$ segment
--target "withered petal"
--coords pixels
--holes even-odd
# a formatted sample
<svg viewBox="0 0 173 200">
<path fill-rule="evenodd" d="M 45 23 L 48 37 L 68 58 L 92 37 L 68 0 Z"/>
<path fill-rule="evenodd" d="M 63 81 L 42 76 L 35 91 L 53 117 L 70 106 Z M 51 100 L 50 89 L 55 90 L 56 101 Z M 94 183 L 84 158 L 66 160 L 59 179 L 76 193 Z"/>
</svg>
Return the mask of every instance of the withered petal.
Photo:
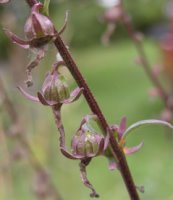
<svg viewBox="0 0 173 200">
<path fill-rule="evenodd" d="M 66 151 L 64 147 L 63 149 L 62 146 L 60 149 L 62 154 L 66 157 L 70 159 L 81 159 L 84 157 L 82 156 L 74 155 Z"/>
<path fill-rule="evenodd" d="M 38 98 L 29 94 L 25 91 L 19 86 L 17 87 L 22 94 L 28 99 L 36 102 L 40 102 Z"/>
<path fill-rule="evenodd" d="M 125 147 L 123 149 L 124 153 L 127 155 L 134 153 L 140 150 L 141 148 L 144 144 L 142 141 L 138 146 L 130 147 L 131 148 Z"/>
<path fill-rule="evenodd" d="M 71 103 L 77 100 L 80 96 L 82 94 L 83 88 L 81 88 L 77 87 L 76 89 L 71 92 L 70 96 L 71 97 L 63 101 L 62 102 L 62 103 L 67 104 Z"/>
<path fill-rule="evenodd" d="M 44 105 L 49 106 L 53 106 L 58 105 L 57 102 L 55 102 L 51 101 L 51 102 L 46 100 L 43 95 L 39 92 L 38 91 L 37 95 L 40 102 Z"/>
<path fill-rule="evenodd" d="M 7 29 L 3 28 L 5 29 L 3 29 L 5 33 L 7 36 L 8 37 L 11 39 L 12 43 L 16 44 L 21 47 L 25 49 L 31 48 L 30 47 L 30 41 L 26 41 L 21 39 L 16 35 Z"/>
</svg>

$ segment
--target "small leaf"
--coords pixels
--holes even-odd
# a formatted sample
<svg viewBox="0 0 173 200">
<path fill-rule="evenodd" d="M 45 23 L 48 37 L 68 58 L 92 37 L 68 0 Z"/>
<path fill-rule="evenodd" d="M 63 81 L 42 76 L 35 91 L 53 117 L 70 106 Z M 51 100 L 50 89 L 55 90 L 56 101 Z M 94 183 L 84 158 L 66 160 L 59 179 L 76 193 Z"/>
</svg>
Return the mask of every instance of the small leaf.
<svg viewBox="0 0 173 200">
<path fill-rule="evenodd" d="M 135 123 L 128 127 L 124 133 L 124 137 L 128 136 L 126 135 L 128 134 L 133 130 L 143 125 L 147 125 L 151 124 L 156 125 L 160 125 L 165 126 L 169 128 L 173 129 L 173 125 L 165 121 L 159 120 L 151 119 L 149 120 L 143 120 Z"/>
<path fill-rule="evenodd" d="M 43 6 L 42 13 L 48 16 L 49 16 L 49 8 L 50 0 L 44 0 L 44 5 Z"/>
</svg>

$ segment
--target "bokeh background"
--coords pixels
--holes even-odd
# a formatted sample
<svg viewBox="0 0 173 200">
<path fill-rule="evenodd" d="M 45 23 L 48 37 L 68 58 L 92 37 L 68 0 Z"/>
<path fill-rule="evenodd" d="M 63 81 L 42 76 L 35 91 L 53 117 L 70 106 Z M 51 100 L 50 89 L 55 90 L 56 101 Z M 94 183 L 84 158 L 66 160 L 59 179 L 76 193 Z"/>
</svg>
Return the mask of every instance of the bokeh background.
<svg viewBox="0 0 173 200">
<path fill-rule="evenodd" d="M 137 53 L 131 41 L 122 26 L 118 24 L 108 46 L 104 46 L 101 42 L 102 35 L 106 28 L 106 23 L 101 19 L 108 3 L 102 5 L 99 1 L 77 0 L 51 0 L 50 14 L 58 30 L 63 23 L 66 10 L 69 10 L 69 19 L 67 28 L 63 36 L 65 42 L 70 46 L 70 50 L 89 85 L 106 117 L 110 124 L 119 123 L 122 116 L 127 116 L 127 124 L 129 125 L 137 121 L 145 119 L 158 118 L 163 110 L 164 105 L 159 97 L 148 96 L 149 91 L 153 86 L 151 82 L 146 75 L 142 67 L 134 62 Z M 8 38 L 3 34 L 2 27 L 7 27 L 19 35 L 23 36 L 23 25 L 29 12 L 25 1 L 13 0 L 11 4 L 0 6 L 0 74 L 8 94 L 15 107 L 25 129 L 24 133 L 31 145 L 33 151 L 42 164 L 48 168 L 51 178 L 65 200 L 85 200 L 90 199 L 88 189 L 84 187 L 80 179 L 78 161 L 72 161 L 62 156 L 59 150 L 58 132 L 55 125 L 51 109 L 27 100 L 17 91 L 16 86 L 20 85 L 24 87 L 25 73 L 25 67 L 30 59 L 30 53 L 10 43 Z M 145 187 L 145 194 L 140 194 L 141 200 L 173 200 L 173 137 L 172 132 L 159 126 L 147 126 L 134 131 L 128 138 L 128 146 L 135 145 L 144 140 L 144 147 L 137 153 L 127 157 L 128 162 L 135 181 L 136 185 Z M 28 162 L 27 157 L 23 156 L 19 160 L 14 159 L 14 153 L 18 147 L 16 140 L 7 136 L 3 129 L 8 129 L 11 125 L 9 114 L 1 102 L 0 110 L 0 200 L 35 200 L 33 189 L 34 171 Z M 163 56 L 159 41 L 170 31 L 171 18 L 168 13 L 169 7 L 169 1 L 161 0 L 154 1 L 146 0 L 126 0 L 125 5 L 133 20 L 135 28 L 144 34 L 144 47 L 147 55 L 152 65 L 163 65 Z M 129 198 L 121 177 L 118 171 L 109 171 L 106 157 L 99 157 L 93 159 L 88 168 L 88 177 L 100 195 L 100 200 L 125 200 Z M 69 148 L 71 139 L 79 125 L 82 117 L 90 112 L 84 98 L 81 98 L 77 103 L 63 107 L 63 121 L 65 126 L 67 143 Z M 51 44 L 47 55 L 38 68 L 34 70 L 34 86 L 28 91 L 34 95 L 41 87 L 45 74 L 55 60 L 56 51 Z M 161 80 L 165 87 L 171 88 L 166 69 L 162 69 Z M 75 87 L 75 83 L 69 72 L 65 70 L 71 87 Z"/>
</svg>

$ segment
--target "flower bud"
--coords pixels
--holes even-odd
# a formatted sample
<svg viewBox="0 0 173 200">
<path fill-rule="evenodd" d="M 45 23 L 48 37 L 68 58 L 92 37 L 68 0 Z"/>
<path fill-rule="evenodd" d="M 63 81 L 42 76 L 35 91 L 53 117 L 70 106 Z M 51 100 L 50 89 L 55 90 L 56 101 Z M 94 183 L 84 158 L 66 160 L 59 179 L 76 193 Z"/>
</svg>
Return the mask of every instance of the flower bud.
<svg viewBox="0 0 173 200">
<path fill-rule="evenodd" d="M 42 8 L 42 4 L 38 3 L 33 6 L 31 13 L 29 17 L 26 22 L 25 26 L 24 27 L 24 31 L 26 35 L 27 39 L 31 40 L 33 42 L 33 46 L 41 46 L 45 44 L 50 41 L 53 36 L 55 35 L 55 31 L 54 26 L 52 22 L 48 17 L 44 15 L 39 13 L 39 9 Z"/>
<path fill-rule="evenodd" d="M 73 155 L 88 157 L 92 157 L 96 156 L 100 153 L 104 150 L 99 148 L 103 145 L 100 145 L 104 138 L 100 135 L 92 132 L 88 130 L 82 131 L 84 130 L 78 130 L 78 131 L 74 137 L 73 137 L 72 141 L 72 145 Z"/>
<path fill-rule="evenodd" d="M 54 73 L 56 74 L 50 75 L 49 74 L 44 84 L 43 85 L 43 95 L 46 101 L 51 102 L 57 102 L 61 103 L 62 102 L 70 97 L 70 94 L 69 89 L 64 77 L 60 74 Z"/>
</svg>

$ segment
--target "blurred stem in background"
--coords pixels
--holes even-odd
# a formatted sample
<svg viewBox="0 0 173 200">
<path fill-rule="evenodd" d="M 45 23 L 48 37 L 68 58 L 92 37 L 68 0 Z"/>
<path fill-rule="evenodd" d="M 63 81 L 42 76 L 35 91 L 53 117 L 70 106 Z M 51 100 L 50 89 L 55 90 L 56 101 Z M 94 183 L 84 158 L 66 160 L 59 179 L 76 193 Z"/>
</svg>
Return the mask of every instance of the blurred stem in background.
<svg viewBox="0 0 173 200">
<path fill-rule="evenodd" d="M 16 200 L 15 199 L 13 192 L 13 184 L 11 170 L 12 170 L 11 166 L 11 162 L 10 158 L 11 158 L 7 144 L 7 138 L 5 133 L 3 129 L 2 122 L 0 121 L 0 156 L 0 199 L 8 200 L 12 199 Z M 2 99 L 1 95 L 0 96 Z"/>
<path fill-rule="evenodd" d="M 33 151 L 29 141 L 28 140 L 25 134 L 25 131 L 20 121 L 20 117 L 19 117 L 15 107 L 9 98 L 2 81 L 1 76 L 0 78 L 0 95 L 2 100 L 1 105 L 2 109 L 6 110 L 8 113 L 9 117 L 11 121 L 11 125 L 9 129 L 1 132 L 1 136 L 5 139 L 5 135 L 6 135 L 12 140 L 16 140 L 16 143 L 19 143 L 23 150 L 26 154 L 29 163 L 35 172 L 35 182 L 33 188 L 33 193 L 34 191 L 36 197 L 41 200 L 46 199 L 50 197 L 54 200 L 63 200 L 53 182 L 52 181 L 48 171 L 47 170 L 42 164 L 37 157 Z M 6 159 L 8 159 L 7 148 L 5 148 L 7 156 Z M 12 182 L 8 174 L 8 177 L 9 181 Z M 11 164 L 10 167 L 11 169 Z"/>
<path fill-rule="evenodd" d="M 143 46 L 143 37 L 142 33 L 135 31 L 132 18 L 127 12 L 125 8 L 124 1 L 122 0 L 118 0 L 114 5 L 105 12 L 104 18 L 107 23 L 108 23 L 106 32 L 105 32 L 102 37 L 102 41 L 105 45 L 109 42 L 110 38 L 115 30 L 116 25 L 118 22 L 123 25 L 123 26 L 133 43 L 137 51 L 138 55 L 136 62 L 142 66 L 146 74 L 152 83 L 155 87 L 159 96 L 163 102 L 167 110 L 173 113 L 173 107 L 172 94 L 169 94 L 169 93 L 164 86 L 160 80 L 158 74 L 152 69 L 152 65 L 150 63 L 146 53 Z M 170 122 L 171 118 L 167 120 Z"/>
</svg>

